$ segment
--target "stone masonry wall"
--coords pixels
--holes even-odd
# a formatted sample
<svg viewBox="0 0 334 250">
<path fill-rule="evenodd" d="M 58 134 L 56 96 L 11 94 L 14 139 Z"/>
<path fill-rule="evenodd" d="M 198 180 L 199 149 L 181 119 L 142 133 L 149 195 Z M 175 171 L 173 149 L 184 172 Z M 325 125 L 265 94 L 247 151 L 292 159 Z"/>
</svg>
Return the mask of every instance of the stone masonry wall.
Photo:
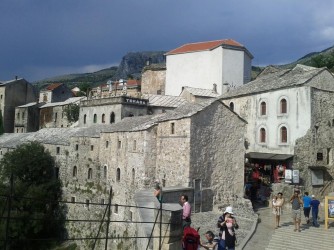
<svg viewBox="0 0 334 250">
<path fill-rule="evenodd" d="M 142 81 L 141 92 L 145 94 L 159 94 L 164 95 L 165 93 L 166 70 L 167 69 L 162 69 L 160 70 L 147 70 L 142 73 Z"/>
</svg>

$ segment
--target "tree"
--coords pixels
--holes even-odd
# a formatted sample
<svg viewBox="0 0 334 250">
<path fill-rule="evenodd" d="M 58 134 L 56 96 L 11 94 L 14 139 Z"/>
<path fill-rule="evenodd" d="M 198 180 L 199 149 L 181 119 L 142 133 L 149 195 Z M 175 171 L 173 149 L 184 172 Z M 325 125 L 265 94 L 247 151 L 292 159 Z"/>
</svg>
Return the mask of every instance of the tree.
<svg viewBox="0 0 334 250">
<path fill-rule="evenodd" d="M 64 109 L 64 111 L 69 122 L 71 123 L 75 122 L 79 119 L 79 115 L 80 109 L 79 105 L 71 103 L 72 104 L 67 105 Z"/>
<path fill-rule="evenodd" d="M 4 240 L 7 236 L 10 240 L 7 244 L 7 249 L 47 249 L 58 240 L 61 239 L 64 229 L 64 207 L 58 203 L 62 196 L 60 180 L 55 177 L 55 163 L 53 158 L 43 145 L 36 142 L 30 142 L 19 146 L 14 150 L 6 153 L 0 162 L 0 192 L 3 202 L 3 197 L 10 195 L 11 199 L 1 203 L 0 207 L 3 212 L 2 217 L 10 213 L 9 227 L 8 234 L 6 233 L 7 219 L 1 219 L 0 224 L 0 249 L 4 248 Z M 9 211 L 9 203 L 11 204 Z M 12 176 L 12 182 L 10 181 Z"/>
</svg>

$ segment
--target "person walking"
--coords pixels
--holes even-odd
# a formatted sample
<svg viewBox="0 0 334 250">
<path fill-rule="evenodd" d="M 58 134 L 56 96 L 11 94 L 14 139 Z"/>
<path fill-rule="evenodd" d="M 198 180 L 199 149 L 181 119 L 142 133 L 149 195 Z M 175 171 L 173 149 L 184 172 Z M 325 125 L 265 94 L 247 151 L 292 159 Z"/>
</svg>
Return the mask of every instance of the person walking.
<svg viewBox="0 0 334 250">
<path fill-rule="evenodd" d="M 280 191 L 277 195 L 277 198 L 272 200 L 273 213 L 275 216 L 275 228 L 281 227 L 280 226 L 280 219 L 282 212 L 282 207 L 284 203 L 284 200 L 283 195 Z"/>
<path fill-rule="evenodd" d="M 220 229 L 220 230 L 219 234 L 220 238 L 218 245 L 218 250 L 224 250 L 226 249 L 230 250 L 234 250 L 236 241 L 235 230 L 239 228 L 239 226 L 236 221 L 236 219 L 232 216 L 234 215 L 232 206 L 227 206 L 222 216 L 220 216 L 218 220 L 217 225 Z"/>
<path fill-rule="evenodd" d="M 294 195 L 290 198 L 290 202 L 292 205 L 292 217 L 294 224 L 295 228 L 294 231 L 296 232 L 300 232 L 301 213 L 301 208 L 303 204 L 302 200 L 301 199 L 298 191 L 294 191 Z"/>
<path fill-rule="evenodd" d="M 312 220 L 313 226 L 318 227 L 319 227 L 318 220 L 318 215 L 320 203 L 320 201 L 315 198 L 315 195 L 312 195 L 312 199 L 310 203 L 311 209 L 312 207 Z"/>
<path fill-rule="evenodd" d="M 305 192 L 303 198 L 303 206 L 304 214 L 306 221 L 306 222 L 308 225 L 310 221 L 309 218 L 311 208 L 310 205 L 311 199 L 312 201 L 311 197 L 310 197 L 308 192 Z"/>
<path fill-rule="evenodd" d="M 183 229 L 188 226 L 190 226 L 191 222 L 191 206 L 189 202 L 188 201 L 188 196 L 184 194 L 180 196 L 180 202 L 183 208 L 182 219 L 182 227 Z"/>
</svg>

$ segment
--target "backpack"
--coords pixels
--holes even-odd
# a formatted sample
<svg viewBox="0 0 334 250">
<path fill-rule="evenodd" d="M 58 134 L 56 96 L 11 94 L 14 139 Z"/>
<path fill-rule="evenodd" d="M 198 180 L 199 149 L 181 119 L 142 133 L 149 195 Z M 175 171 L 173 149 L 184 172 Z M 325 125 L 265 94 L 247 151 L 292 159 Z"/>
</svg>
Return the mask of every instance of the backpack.
<svg viewBox="0 0 334 250">
<path fill-rule="evenodd" d="M 183 249 L 186 250 L 197 250 L 199 246 L 200 242 L 200 235 L 199 235 L 197 230 L 191 227 L 185 227 L 183 233 Z"/>
</svg>

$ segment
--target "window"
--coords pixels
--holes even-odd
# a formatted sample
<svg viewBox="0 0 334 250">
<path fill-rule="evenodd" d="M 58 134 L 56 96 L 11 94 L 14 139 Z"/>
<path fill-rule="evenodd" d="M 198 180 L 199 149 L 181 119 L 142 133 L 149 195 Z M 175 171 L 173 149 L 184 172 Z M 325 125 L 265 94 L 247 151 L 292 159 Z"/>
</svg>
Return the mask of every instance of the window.
<svg viewBox="0 0 334 250">
<path fill-rule="evenodd" d="M 91 152 L 92 151 L 94 150 L 94 146 L 92 144 L 90 147 Z"/>
<path fill-rule="evenodd" d="M 77 176 L 77 168 L 75 165 L 73 168 L 73 172 L 72 176 L 75 177 Z"/>
<path fill-rule="evenodd" d="M 57 113 L 55 113 L 54 116 L 54 122 L 58 121 L 57 120 Z"/>
<path fill-rule="evenodd" d="M 119 139 L 118 144 L 118 149 L 121 149 L 122 145 L 122 143 Z"/>
<path fill-rule="evenodd" d="M 323 185 L 324 183 L 324 171 L 321 169 L 311 169 L 312 185 L 314 186 Z"/>
<path fill-rule="evenodd" d="M 25 112 L 23 112 L 22 115 L 22 121 L 25 117 Z"/>
<path fill-rule="evenodd" d="M 283 143 L 287 143 L 287 128 L 284 126 L 283 125 L 280 129 L 280 142 Z"/>
<path fill-rule="evenodd" d="M 287 100 L 283 98 L 283 99 L 280 100 L 280 113 L 282 114 L 286 114 L 287 112 Z"/>
<path fill-rule="evenodd" d="M 85 207 L 88 208 L 89 208 L 90 202 L 89 198 L 88 200 L 87 198 L 85 202 Z"/>
<path fill-rule="evenodd" d="M 75 203 L 76 201 L 76 197 L 71 197 L 71 203 Z"/>
<path fill-rule="evenodd" d="M 170 133 L 173 134 L 175 133 L 175 124 L 173 121 L 170 125 Z"/>
<path fill-rule="evenodd" d="M 19 121 L 20 117 L 20 113 L 17 113 L 17 118 Z"/>
<path fill-rule="evenodd" d="M 229 105 L 230 109 L 230 110 L 234 111 L 234 103 L 232 102 L 231 101 Z"/>
<path fill-rule="evenodd" d="M 84 124 L 86 124 L 87 116 L 85 113 L 84 118 Z"/>
<path fill-rule="evenodd" d="M 76 143 L 75 150 L 78 151 L 79 147 L 78 143 L 77 145 Z"/>
<path fill-rule="evenodd" d="M 132 184 L 134 184 L 135 180 L 135 170 L 133 167 L 132 172 Z"/>
<path fill-rule="evenodd" d="M 265 116 L 266 114 L 266 102 L 261 102 L 260 107 L 260 114 L 261 116 Z"/>
<path fill-rule="evenodd" d="M 120 180 L 121 173 L 120 168 L 117 168 L 116 179 L 117 182 L 121 181 Z"/>
<path fill-rule="evenodd" d="M 114 207 L 114 213 L 118 214 L 118 204 L 115 204 Z"/>
<path fill-rule="evenodd" d="M 55 176 L 58 180 L 59 178 L 59 169 L 57 166 L 55 169 Z"/>
<path fill-rule="evenodd" d="M 102 114 L 102 123 L 105 123 L 105 114 Z"/>
<path fill-rule="evenodd" d="M 108 148 L 109 145 L 109 141 L 106 141 L 106 143 L 105 147 Z"/>
<path fill-rule="evenodd" d="M 60 152 L 60 147 L 56 147 L 56 154 L 59 154 Z"/>
<path fill-rule="evenodd" d="M 114 112 L 111 112 L 110 117 L 110 124 L 114 123 L 115 121 L 115 116 Z"/>
<path fill-rule="evenodd" d="M 92 168 L 89 168 L 88 171 L 88 179 L 92 179 L 93 173 Z"/>
<path fill-rule="evenodd" d="M 136 140 L 134 140 L 133 143 L 133 151 L 136 151 L 136 145 L 137 147 L 136 143 Z"/>
<path fill-rule="evenodd" d="M 318 152 L 317 155 L 317 161 L 323 161 L 323 153 L 322 152 Z"/>
<path fill-rule="evenodd" d="M 260 143 L 265 143 L 266 141 L 266 132 L 265 128 L 261 128 L 260 131 Z"/>
<path fill-rule="evenodd" d="M 93 119 L 93 123 L 97 123 L 97 116 L 98 115 L 94 114 Z"/>
<path fill-rule="evenodd" d="M 107 179 L 107 166 L 104 166 L 103 172 L 104 174 L 104 178 Z"/>
</svg>

